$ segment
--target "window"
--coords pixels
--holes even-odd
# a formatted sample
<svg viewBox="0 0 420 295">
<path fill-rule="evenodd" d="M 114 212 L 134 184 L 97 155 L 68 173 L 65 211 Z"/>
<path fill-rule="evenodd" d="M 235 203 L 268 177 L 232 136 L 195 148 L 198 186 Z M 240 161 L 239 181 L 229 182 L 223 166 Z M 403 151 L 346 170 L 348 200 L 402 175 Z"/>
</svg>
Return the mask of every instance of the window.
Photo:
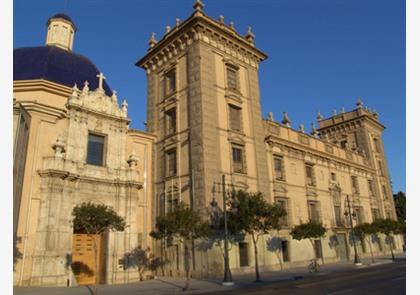
<svg viewBox="0 0 420 295">
<path fill-rule="evenodd" d="M 384 200 L 386 200 L 388 197 L 386 187 L 385 185 L 382 185 L 383 195 Z"/>
<path fill-rule="evenodd" d="M 362 207 L 355 207 L 354 210 L 355 215 L 356 213 L 356 218 L 357 224 L 360 224 L 364 222 L 364 218 L 363 209 Z"/>
<path fill-rule="evenodd" d="M 228 66 L 227 69 L 227 85 L 228 89 L 233 90 L 239 90 L 238 87 L 237 74 L 237 70 L 232 67 Z"/>
<path fill-rule="evenodd" d="M 351 180 L 352 190 L 353 193 L 358 194 L 360 193 L 359 188 L 359 186 L 357 176 L 351 176 Z"/>
<path fill-rule="evenodd" d="M 175 133 L 176 131 L 176 108 L 174 108 L 170 110 L 166 112 L 165 111 L 166 123 L 166 135 L 170 135 Z"/>
<path fill-rule="evenodd" d="M 331 175 L 331 179 L 332 181 L 336 181 L 336 173 L 332 172 Z"/>
<path fill-rule="evenodd" d="M 176 72 L 174 68 L 173 70 L 172 70 L 166 74 L 165 74 L 166 92 L 165 94 L 168 95 L 172 94 L 176 89 Z"/>
<path fill-rule="evenodd" d="M 344 140 L 340 142 L 340 147 L 344 149 L 347 149 L 347 140 Z"/>
<path fill-rule="evenodd" d="M 248 251 L 248 243 L 244 243 L 240 242 L 239 245 L 239 257 L 240 267 L 242 267 L 249 266 Z"/>
<path fill-rule="evenodd" d="M 275 179 L 278 180 L 283 180 L 285 179 L 284 170 L 283 172 L 284 167 L 283 158 L 282 156 L 274 155 L 273 157 L 274 165 Z"/>
<path fill-rule="evenodd" d="M 283 226 L 287 226 L 288 224 L 288 216 L 287 199 L 283 198 L 276 198 L 275 201 L 275 203 L 278 207 L 286 212 L 286 215 L 282 217 L 281 217 L 280 221 L 280 225 Z"/>
<path fill-rule="evenodd" d="M 244 162 L 244 149 L 242 146 L 236 145 L 234 146 L 232 146 L 232 150 L 233 166 L 233 171 L 236 173 L 246 173 Z"/>
<path fill-rule="evenodd" d="M 167 176 L 173 176 L 177 175 L 177 167 L 176 150 L 175 149 L 168 151 L 166 154 L 167 162 L 166 160 L 167 166 Z"/>
<path fill-rule="evenodd" d="M 371 209 L 372 215 L 372 221 L 374 221 L 380 219 L 380 215 L 379 210 L 380 209 L 374 208 Z"/>
<path fill-rule="evenodd" d="M 306 180 L 306 184 L 311 186 L 315 186 L 314 168 L 313 165 L 309 164 L 306 164 L 305 167 Z"/>
<path fill-rule="evenodd" d="M 338 227 L 343 227 L 345 226 L 341 211 L 341 206 L 337 205 L 335 207 L 334 205 L 334 209 L 336 225 Z"/>
<path fill-rule="evenodd" d="M 319 206 L 318 202 L 314 202 L 310 201 L 312 202 L 308 202 L 308 208 L 309 220 L 312 222 L 321 223 L 321 218 L 319 210 Z"/>
<path fill-rule="evenodd" d="M 103 166 L 104 162 L 104 154 L 105 136 L 98 135 L 89 133 L 88 138 L 87 161 L 86 159 L 87 164 L 102 166 Z"/>
<path fill-rule="evenodd" d="M 376 138 L 373 139 L 374 143 L 375 151 L 378 153 L 380 153 L 380 144 L 378 139 Z"/>
<path fill-rule="evenodd" d="M 229 126 L 231 130 L 239 131 L 242 129 L 241 126 L 241 108 L 234 106 L 229 104 L 229 120 L 230 126 Z"/>
<path fill-rule="evenodd" d="M 372 180 L 368 180 L 368 187 L 369 193 L 371 196 L 375 196 L 374 195 L 373 181 Z"/>
<path fill-rule="evenodd" d="M 288 241 L 281 241 L 281 245 L 282 253 L 283 262 L 288 262 L 290 261 L 289 250 L 289 245 Z"/>
<path fill-rule="evenodd" d="M 378 168 L 381 176 L 382 175 L 383 176 L 384 175 L 384 171 L 383 167 L 382 162 L 378 160 L 377 162 L 378 164 Z"/>
<path fill-rule="evenodd" d="M 322 247 L 321 240 L 314 240 L 315 243 L 314 243 L 316 258 L 318 259 L 322 258 Z"/>
</svg>

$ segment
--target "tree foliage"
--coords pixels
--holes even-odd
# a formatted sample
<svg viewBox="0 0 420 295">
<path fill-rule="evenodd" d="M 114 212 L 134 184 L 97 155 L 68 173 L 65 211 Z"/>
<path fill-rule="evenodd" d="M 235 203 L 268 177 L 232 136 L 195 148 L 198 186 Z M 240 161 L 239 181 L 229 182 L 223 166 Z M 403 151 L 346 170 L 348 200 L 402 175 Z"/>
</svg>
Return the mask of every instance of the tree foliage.
<svg viewBox="0 0 420 295">
<path fill-rule="evenodd" d="M 108 230 L 123 231 L 126 226 L 126 223 L 123 217 L 119 216 L 112 208 L 105 205 L 100 204 L 96 204 L 89 202 L 84 202 L 74 207 L 72 212 L 73 218 L 73 222 L 74 232 L 80 233 L 93 234 L 100 234 Z"/>
<path fill-rule="evenodd" d="M 401 222 L 405 222 L 406 220 L 406 197 L 405 193 L 401 191 L 394 195 L 394 200 L 396 211 L 397 216 L 399 221 Z"/>
<path fill-rule="evenodd" d="M 303 224 L 297 225 L 293 228 L 290 234 L 291 234 L 292 238 L 298 240 L 307 239 L 320 238 L 324 236 L 326 232 L 325 228 L 322 224 L 311 221 L 308 222 Z"/>
<path fill-rule="evenodd" d="M 251 235 L 254 247 L 255 270 L 256 276 L 256 281 L 260 281 L 260 278 L 258 262 L 258 250 L 257 243 L 260 236 L 267 234 L 272 230 L 279 230 L 281 227 L 281 218 L 286 215 L 286 212 L 276 205 L 268 203 L 260 192 L 254 193 L 239 190 L 231 194 L 231 197 L 228 203 L 230 209 L 228 211 L 228 221 L 231 231 L 238 233 L 246 233 Z"/>
<path fill-rule="evenodd" d="M 208 221 L 203 221 L 199 212 L 193 210 L 181 201 L 175 206 L 173 211 L 169 212 L 164 216 L 157 217 L 156 221 L 155 230 L 150 233 L 151 238 L 160 240 L 165 239 L 171 242 L 178 242 L 183 243 L 188 263 L 186 271 L 186 282 L 184 290 L 190 289 L 190 284 L 192 253 L 191 254 L 192 246 L 192 240 L 200 238 L 208 238 L 210 231 L 210 227 Z"/>
</svg>

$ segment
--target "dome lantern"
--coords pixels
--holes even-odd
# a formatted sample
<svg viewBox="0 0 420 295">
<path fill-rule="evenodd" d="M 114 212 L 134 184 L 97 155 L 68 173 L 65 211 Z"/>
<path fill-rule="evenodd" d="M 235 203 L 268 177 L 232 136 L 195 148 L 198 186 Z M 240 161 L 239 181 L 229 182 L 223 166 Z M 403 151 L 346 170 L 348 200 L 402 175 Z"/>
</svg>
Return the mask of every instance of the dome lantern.
<svg viewBox="0 0 420 295">
<path fill-rule="evenodd" d="M 72 51 L 73 45 L 74 35 L 77 29 L 70 17 L 68 15 L 60 13 L 55 15 L 48 19 L 47 24 L 47 32 L 46 45 L 55 46 L 59 47 L 68 51 Z"/>
</svg>

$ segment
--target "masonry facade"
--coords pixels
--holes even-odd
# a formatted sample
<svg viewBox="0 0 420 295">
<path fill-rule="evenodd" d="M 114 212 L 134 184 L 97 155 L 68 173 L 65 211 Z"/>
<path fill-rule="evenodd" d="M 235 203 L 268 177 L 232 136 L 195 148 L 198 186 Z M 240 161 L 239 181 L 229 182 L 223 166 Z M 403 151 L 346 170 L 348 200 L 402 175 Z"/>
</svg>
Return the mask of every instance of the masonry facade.
<svg viewBox="0 0 420 295">
<path fill-rule="evenodd" d="M 356 223 L 369 222 L 377 218 L 396 218 L 388 170 L 381 136 L 384 128 L 377 116 L 358 101 L 355 109 L 326 118 L 318 116 L 318 126 L 307 133 L 302 126 L 297 130 L 292 129 L 290 120 L 285 113 L 282 122 L 275 122 L 272 112 L 267 119 L 262 117 L 259 89 L 258 68 L 268 56 L 255 46 L 255 37 L 251 29 L 242 37 L 231 24 L 225 24 L 223 17 L 216 21 L 205 14 L 202 2 L 196 0 L 192 16 L 168 29 L 160 41 L 154 35 L 149 39 L 149 51 L 136 64 L 147 72 L 147 132 L 130 129 L 126 101 L 119 103 L 116 92 L 112 92 L 96 68 L 88 75 L 88 70 L 73 78 L 64 72 L 65 79 L 24 75 L 14 78 L 14 226 L 16 257 L 14 279 L 15 285 L 66 285 L 74 274 L 71 258 L 77 252 L 73 245 L 77 240 L 70 223 L 72 207 L 85 201 L 106 204 L 122 215 L 130 226 L 123 233 L 111 233 L 103 238 L 104 270 L 100 275 L 102 283 L 119 283 L 139 280 L 136 269 L 125 269 L 119 264 L 120 257 L 138 246 L 150 246 L 155 254 L 165 253 L 167 275 L 182 275 L 184 269 L 182 245 L 164 248 L 149 237 L 156 217 L 168 213 L 178 201 L 185 202 L 208 218 L 212 212 L 211 202 L 222 204 L 219 181 L 224 174 L 229 188 L 262 192 L 267 200 L 277 204 L 288 212 L 282 223 L 283 228 L 260 239 L 259 261 L 264 269 L 277 269 L 305 264 L 314 257 L 310 241 L 293 241 L 288 233 L 293 226 L 311 220 L 321 222 L 328 230 L 326 237 L 316 242 L 316 253 L 325 263 L 351 259 L 352 251 L 349 236 L 348 202 L 353 208 Z M 57 15 L 48 22 L 47 48 L 50 54 L 68 54 L 72 49 L 75 26 L 66 15 Z M 223 255 L 218 247 L 194 250 L 193 275 L 197 277 L 216 277 L 223 273 Z M 233 272 L 253 271 L 253 252 L 247 236 L 244 241 L 233 246 L 230 256 Z M 382 236 L 372 243 L 374 254 L 383 254 L 387 246 Z M 395 236 L 394 248 L 402 250 L 401 240 Z M 359 244 L 361 254 L 367 253 L 367 245 Z M 15 64 L 15 71 L 23 67 Z M 89 82 L 83 83 L 82 74 Z"/>
</svg>

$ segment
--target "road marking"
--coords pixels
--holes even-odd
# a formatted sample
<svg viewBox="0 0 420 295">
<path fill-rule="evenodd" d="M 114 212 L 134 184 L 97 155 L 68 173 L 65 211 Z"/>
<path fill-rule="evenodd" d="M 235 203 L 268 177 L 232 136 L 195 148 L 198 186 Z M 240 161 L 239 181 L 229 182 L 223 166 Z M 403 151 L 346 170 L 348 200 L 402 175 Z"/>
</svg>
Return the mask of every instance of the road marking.
<svg viewBox="0 0 420 295">
<path fill-rule="evenodd" d="M 353 289 L 346 289 L 330 293 L 326 294 L 329 295 L 340 294 L 350 292 L 348 291 L 352 291 L 355 289 L 351 288 Z"/>
</svg>

